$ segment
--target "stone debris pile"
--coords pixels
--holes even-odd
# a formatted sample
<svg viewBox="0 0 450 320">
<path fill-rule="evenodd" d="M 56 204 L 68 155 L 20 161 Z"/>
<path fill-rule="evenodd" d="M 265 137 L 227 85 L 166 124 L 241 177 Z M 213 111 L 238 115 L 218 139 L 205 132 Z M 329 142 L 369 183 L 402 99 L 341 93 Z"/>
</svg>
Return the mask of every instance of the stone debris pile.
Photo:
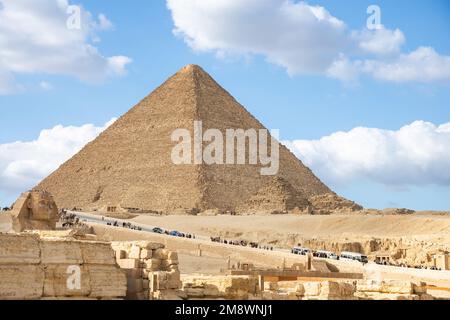
<svg viewBox="0 0 450 320">
<path fill-rule="evenodd" d="M 42 238 L 37 234 L 0 234 L 0 300 L 5 299 L 120 299 L 126 296 L 126 279 L 125 272 L 118 267 L 114 258 L 114 253 L 109 243 L 92 241 L 82 241 L 57 238 Z"/>
<path fill-rule="evenodd" d="M 271 282 L 265 283 L 265 289 L 262 294 L 263 300 L 433 300 L 433 297 L 427 293 L 427 284 L 422 282 L 417 284 L 408 281 L 388 280 L 383 281 L 361 280 L 352 282 L 321 281 L 315 282 L 299 282 L 301 281 Z"/>
<path fill-rule="evenodd" d="M 127 279 L 127 294 L 125 298 L 135 300 L 162 299 L 177 294 L 181 286 L 178 256 L 176 252 L 165 249 L 163 244 L 155 243 L 147 241 L 131 241 L 129 242 L 112 242 L 111 245 L 115 253 L 117 264 L 126 271 Z"/>
<path fill-rule="evenodd" d="M 186 299 L 215 299 L 238 300 L 243 300 L 254 299 L 258 293 L 258 281 L 257 277 L 251 276 L 232 276 L 228 275 L 226 276 L 189 276 L 183 277 L 183 287 L 182 289 Z"/>
<path fill-rule="evenodd" d="M 356 296 L 361 299 L 368 300 L 433 300 L 433 297 L 427 293 L 427 284 L 423 282 L 418 283 L 414 283 L 406 281 L 398 281 L 394 280 L 384 281 L 379 281 L 366 280 L 362 281 L 357 281 L 355 297 Z"/>
</svg>

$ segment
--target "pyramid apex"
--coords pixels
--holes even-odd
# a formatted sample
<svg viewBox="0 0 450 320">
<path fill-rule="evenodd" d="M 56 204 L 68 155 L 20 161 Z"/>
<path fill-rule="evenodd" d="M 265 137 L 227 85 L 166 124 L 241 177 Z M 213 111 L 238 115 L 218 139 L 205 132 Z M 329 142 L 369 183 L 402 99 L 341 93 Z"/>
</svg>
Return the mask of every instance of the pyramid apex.
<svg viewBox="0 0 450 320">
<path fill-rule="evenodd" d="M 182 73 L 192 73 L 196 71 L 200 71 L 204 72 L 202 68 L 198 65 L 192 64 L 188 64 L 181 68 L 179 72 Z"/>
</svg>

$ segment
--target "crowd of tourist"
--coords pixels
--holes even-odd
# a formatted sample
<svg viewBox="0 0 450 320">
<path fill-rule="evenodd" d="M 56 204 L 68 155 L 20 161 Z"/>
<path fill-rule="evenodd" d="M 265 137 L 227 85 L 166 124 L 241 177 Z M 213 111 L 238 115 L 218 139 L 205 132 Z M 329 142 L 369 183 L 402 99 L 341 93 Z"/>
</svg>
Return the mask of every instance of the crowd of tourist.
<svg viewBox="0 0 450 320">
<path fill-rule="evenodd" d="M 249 247 L 257 249 L 268 250 L 273 251 L 275 247 L 265 245 L 261 245 L 255 242 L 249 242 L 245 240 L 231 240 L 223 239 L 219 236 L 220 237 L 210 237 L 210 241 L 214 242 L 231 245 Z"/>
</svg>

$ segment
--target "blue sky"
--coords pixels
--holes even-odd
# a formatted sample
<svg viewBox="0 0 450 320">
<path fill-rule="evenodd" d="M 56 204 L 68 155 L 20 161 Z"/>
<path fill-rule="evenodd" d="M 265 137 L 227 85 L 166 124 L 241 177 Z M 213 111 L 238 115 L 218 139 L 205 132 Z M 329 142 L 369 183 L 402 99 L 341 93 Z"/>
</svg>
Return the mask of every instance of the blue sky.
<svg viewBox="0 0 450 320">
<path fill-rule="evenodd" d="M 16 68 L 10 72 L 23 90 L 0 95 L 0 115 L 2 120 L 0 145 L 9 145 L 15 141 L 35 141 L 43 129 L 50 129 L 61 124 L 63 127 L 89 124 L 99 128 L 114 117 L 118 117 L 185 64 L 199 64 L 268 128 L 280 128 L 281 140 L 302 140 L 317 149 L 327 147 L 326 143 L 318 143 L 319 139 L 340 131 L 348 132 L 357 127 L 381 129 L 382 140 L 389 146 L 385 150 L 394 150 L 404 139 L 389 140 L 395 132 L 417 121 L 433 124 L 436 128 L 424 128 L 422 124 L 416 134 L 429 134 L 425 150 L 441 150 L 450 136 L 437 127 L 450 122 L 450 76 L 441 75 L 438 80 L 421 81 L 421 79 L 390 81 L 362 72 L 357 80 L 348 83 L 321 71 L 305 72 L 303 65 L 292 73 L 289 68 L 299 66 L 295 57 L 284 63 L 272 63 L 277 56 L 270 56 L 271 42 L 255 49 L 243 49 L 241 39 L 235 39 L 236 35 L 222 30 L 194 35 L 189 31 L 202 26 L 200 19 L 189 20 L 192 15 L 183 16 L 185 8 L 174 0 L 172 10 L 168 9 L 166 1 L 70 1 L 70 4 L 82 5 L 95 21 L 102 13 L 114 26 L 107 28 L 98 27 L 95 31 L 101 41 L 91 42 L 104 57 L 125 56 L 133 61 L 123 66 L 126 71 L 107 77 L 98 84 L 80 79 L 76 71 L 46 70 L 44 67 L 24 72 Z M 399 156 L 389 164 L 390 170 L 381 170 L 378 164 L 366 166 L 350 158 L 349 165 L 356 163 L 358 174 L 350 173 L 346 176 L 334 174 L 347 160 L 327 155 L 332 163 L 321 164 L 317 157 L 309 154 L 302 158 L 335 191 L 368 207 L 378 208 L 397 206 L 416 209 L 450 210 L 450 165 L 446 163 L 447 153 L 443 152 L 440 158 L 428 160 L 426 165 L 402 163 L 402 161 L 421 161 L 422 157 Z M 389 53 L 391 59 L 393 55 L 406 55 L 420 47 L 431 47 L 442 58 L 450 56 L 450 43 L 447 31 L 450 30 L 450 5 L 448 1 L 396 0 L 396 1 L 309 1 L 308 4 L 323 6 L 331 15 L 344 22 L 348 30 L 365 30 L 368 6 L 376 3 L 381 9 L 381 22 L 387 30 L 400 29 L 405 38 L 399 52 Z M 7 205 L 17 197 L 18 188 L 9 189 L 0 182 L 0 205 Z M 226 36 L 226 46 L 218 48 L 214 41 L 202 42 L 198 39 L 219 34 Z M 373 54 L 355 54 L 354 60 L 375 59 Z M 396 173 L 404 167 L 410 168 L 411 179 Z M 242 1 L 244 4 L 232 10 L 245 10 L 245 2 L 248 2 L 249 9 L 256 5 L 250 1 Z M 224 18 L 221 28 L 227 28 L 234 20 Z M 311 47 L 292 47 L 293 49 L 307 52 Z M 184 41 L 191 36 L 198 47 Z M 351 143 L 356 140 L 343 138 L 339 143 Z M 178 20 L 179 34 L 172 33 Z M 0 0 L 6 8 L 11 0 Z M 272 20 L 254 21 L 270 25 Z M 356 155 L 359 143 L 351 149 Z M 386 61 L 385 55 L 376 59 Z M 379 161 L 390 161 L 390 156 Z M 42 0 L 50 6 L 51 0 Z M 406 135 L 413 130 L 405 128 Z M 404 153 L 404 144 L 398 148 Z M 438 168 L 445 177 L 439 177 Z M 0 37 L 5 30 L 0 27 Z M 288 34 L 296 30 L 286 29 Z M 316 32 L 316 28 L 304 32 Z M 303 151 L 294 149 L 298 155 Z"/>
</svg>

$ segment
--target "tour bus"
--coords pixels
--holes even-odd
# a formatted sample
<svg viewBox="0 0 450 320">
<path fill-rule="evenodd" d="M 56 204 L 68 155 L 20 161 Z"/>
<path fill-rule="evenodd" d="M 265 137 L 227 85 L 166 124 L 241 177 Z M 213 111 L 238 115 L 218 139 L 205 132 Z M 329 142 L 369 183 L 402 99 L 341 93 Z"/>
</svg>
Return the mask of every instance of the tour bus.
<svg viewBox="0 0 450 320">
<path fill-rule="evenodd" d="M 323 250 L 319 250 L 314 253 L 314 256 L 320 258 L 324 258 L 328 259 L 339 260 L 339 256 L 336 254 L 332 252 Z"/>
<path fill-rule="evenodd" d="M 294 254 L 303 255 L 307 255 L 308 253 L 312 253 L 312 250 L 308 248 L 296 247 L 295 247 L 290 251 Z"/>
<path fill-rule="evenodd" d="M 340 259 L 343 260 L 351 260 L 358 261 L 362 263 L 368 263 L 368 257 L 365 255 L 359 253 L 351 252 L 342 252 L 340 255 Z"/>
</svg>

